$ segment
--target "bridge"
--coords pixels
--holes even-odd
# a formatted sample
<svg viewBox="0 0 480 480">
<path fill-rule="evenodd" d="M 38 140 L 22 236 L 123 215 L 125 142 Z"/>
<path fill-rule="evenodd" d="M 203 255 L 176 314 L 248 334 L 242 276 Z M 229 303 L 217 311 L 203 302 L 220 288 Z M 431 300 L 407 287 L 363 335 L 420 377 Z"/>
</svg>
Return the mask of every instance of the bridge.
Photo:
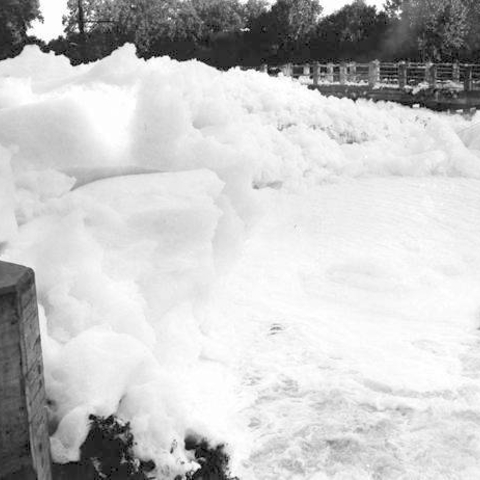
<svg viewBox="0 0 480 480">
<path fill-rule="evenodd" d="M 287 64 L 279 66 L 263 65 L 260 70 L 271 75 L 282 75 L 286 77 L 292 77 L 325 95 L 353 99 L 363 98 L 375 101 L 391 101 L 410 106 L 420 106 L 439 111 L 470 111 L 480 108 L 480 64 L 445 63 L 389 62 L 374 61 L 367 63 L 348 62 L 323 64 L 318 62 L 302 64 Z"/>
</svg>

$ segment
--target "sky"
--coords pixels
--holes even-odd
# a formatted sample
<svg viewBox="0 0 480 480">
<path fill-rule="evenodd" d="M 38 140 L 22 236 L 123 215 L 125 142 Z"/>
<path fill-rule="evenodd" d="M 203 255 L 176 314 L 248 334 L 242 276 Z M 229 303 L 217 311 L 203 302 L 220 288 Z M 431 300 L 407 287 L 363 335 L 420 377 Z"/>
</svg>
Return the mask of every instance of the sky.
<svg viewBox="0 0 480 480">
<path fill-rule="evenodd" d="M 345 5 L 352 2 L 352 0 L 320 0 L 321 5 L 324 7 L 324 12 L 327 14 L 331 13 L 334 11 L 339 9 Z M 366 0 L 366 4 L 375 5 L 378 7 L 382 7 L 384 0 Z"/>
<path fill-rule="evenodd" d="M 63 33 L 62 18 L 66 10 L 66 4 L 67 0 L 40 0 L 40 4 L 44 19 L 44 23 L 36 22 L 32 29 L 31 33 L 46 41 L 57 37 Z M 321 3 L 324 8 L 324 12 L 328 14 L 342 7 L 346 4 L 351 2 L 351 0 L 321 0 Z M 379 7 L 383 4 L 383 0 L 367 0 L 368 4 L 376 5 Z"/>
<path fill-rule="evenodd" d="M 44 23 L 35 22 L 30 32 L 43 40 L 48 41 L 63 34 L 62 16 L 66 13 L 66 8 L 67 0 L 40 0 L 40 6 L 44 19 Z"/>
</svg>

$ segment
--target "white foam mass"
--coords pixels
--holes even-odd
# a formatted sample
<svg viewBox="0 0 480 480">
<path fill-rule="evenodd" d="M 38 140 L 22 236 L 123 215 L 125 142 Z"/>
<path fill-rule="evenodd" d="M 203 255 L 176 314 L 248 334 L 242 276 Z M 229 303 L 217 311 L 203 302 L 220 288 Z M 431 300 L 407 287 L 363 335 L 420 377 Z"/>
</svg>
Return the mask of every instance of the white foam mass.
<svg viewBox="0 0 480 480">
<path fill-rule="evenodd" d="M 165 58 L 139 60 L 130 44 L 97 63 L 72 68 L 67 60 L 28 46 L 18 58 L 0 62 L 0 259 L 32 266 L 36 273 L 54 461 L 75 461 L 88 430 L 88 416 L 116 414 L 132 425 L 138 457 L 155 460 L 157 479 L 172 479 L 196 466 L 182 443 L 190 431 L 230 446 L 234 471 L 245 480 L 345 478 L 477 478 L 480 452 L 478 431 L 480 379 L 475 329 L 480 305 L 480 165 L 473 121 L 389 104 L 326 98 L 291 80 L 235 69 L 223 73 L 193 60 L 181 63 Z"/>
<path fill-rule="evenodd" d="M 14 213 L 15 204 L 13 178 L 10 161 L 11 157 L 11 153 L 5 148 L 0 146 L 0 244 L 12 239 L 15 234 L 17 229 L 17 225 Z"/>
</svg>

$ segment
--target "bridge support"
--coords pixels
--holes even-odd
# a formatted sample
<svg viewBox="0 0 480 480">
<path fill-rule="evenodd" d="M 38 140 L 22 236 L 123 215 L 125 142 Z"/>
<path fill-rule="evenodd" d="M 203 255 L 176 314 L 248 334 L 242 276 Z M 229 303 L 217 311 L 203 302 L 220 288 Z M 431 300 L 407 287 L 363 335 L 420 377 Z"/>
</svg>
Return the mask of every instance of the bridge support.
<svg viewBox="0 0 480 480">
<path fill-rule="evenodd" d="M 471 65 L 465 67 L 464 89 L 467 93 L 468 92 L 473 90 L 473 69 Z"/>
<path fill-rule="evenodd" d="M 378 61 L 374 61 L 369 63 L 369 85 L 371 88 L 375 87 L 378 82 L 379 84 L 380 78 L 380 62 Z"/>
<path fill-rule="evenodd" d="M 407 66 L 406 62 L 400 62 L 398 65 L 398 78 L 399 88 L 404 90 L 407 85 Z"/>
<path fill-rule="evenodd" d="M 281 69 L 282 72 L 285 77 L 289 77 L 293 75 L 293 65 L 290 63 L 289 63 L 282 66 Z"/>
<path fill-rule="evenodd" d="M 431 62 L 427 62 L 425 66 L 425 81 L 428 83 L 431 88 L 436 88 L 437 84 L 437 66 Z"/>
<path fill-rule="evenodd" d="M 334 64 L 332 63 L 328 63 L 327 66 L 327 76 L 326 78 L 327 82 L 333 83 L 334 81 Z"/>
<path fill-rule="evenodd" d="M 345 63 L 341 63 L 339 69 L 339 81 L 341 85 L 345 85 L 347 82 L 347 66 Z"/>
<path fill-rule="evenodd" d="M 452 81 L 456 83 L 459 83 L 460 81 L 460 66 L 458 62 L 454 62 L 452 66 Z"/>
<path fill-rule="evenodd" d="M 319 62 L 314 62 L 312 67 L 313 71 L 312 74 L 313 81 L 313 85 L 317 85 L 319 84 L 320 74 L 320 66 Z"/>
<path fill-rule="evenodd" d="M 357 63 L 355 62 L 350 62 L 348 65 L 348 77 L 349 81 L 353 82 L 357 82 Z"/>
</svg>

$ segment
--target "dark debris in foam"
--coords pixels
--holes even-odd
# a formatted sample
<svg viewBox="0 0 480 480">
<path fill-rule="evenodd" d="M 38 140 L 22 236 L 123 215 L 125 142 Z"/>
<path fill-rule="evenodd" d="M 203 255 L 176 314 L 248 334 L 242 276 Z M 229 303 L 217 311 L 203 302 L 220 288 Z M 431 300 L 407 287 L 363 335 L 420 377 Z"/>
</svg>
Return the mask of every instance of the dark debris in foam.
<svg viewBox="0 0 480 480">
<path fill-rule="evenodd" d="M 141 461 L 134 456 L 133 449 L 135 442 L 129 423 L 125 423 L 113 415 L 106 417 L 90 415 L 90 429 L 86 439 L 81 448 L 81 458 L 79 462 L 62 465 L 53 464 L 53 480 L 151 480 L 155 478 L 154 473 L 156 466 L 153 461 Z M 185 449 L 193 453 L 196 461 L 200 466 L 198 470 L 187 473 L 185 477 L 178 476 L 174 480 L 240 480 L 230 475 L 229 464 L 229 457 L 225 450 L 225 445 L 211 446 L 208 441 L 200 436 L 189 435 L 185 440 Z M 176 447 L 175 442 L 172 446 L 172 454 Z"/>
<path fill-rule="evenodd" d="M 133 454 L 134 439 L 129 423 L 125 423 L 114 416 L 104 417 L 90 415 L 90 429 L 86 439 L 80 449 L 81 457 L 79 462 L 53 466 L 53 480 L 150 480 L 155 478 L 148 474 L 155 469 L 155 465 L 152 461 L 143 462 L 135 458 Z"/>
<path fill-rule="evenodd" d="M 200 467 L 197 471 L 187 474 L 186 480 L 239 480 L 238 477 L 234 477 L 230 476 L 229 463 L 229 457 L 225 450 L 225 445 L 211 446 L 207 440 L 192 435 L 185 438 L 185 449 L 188 451 L 194 451 L 195 458 Z M 183 480 L 179 478 L 175 480 Z"/>
</svg>

